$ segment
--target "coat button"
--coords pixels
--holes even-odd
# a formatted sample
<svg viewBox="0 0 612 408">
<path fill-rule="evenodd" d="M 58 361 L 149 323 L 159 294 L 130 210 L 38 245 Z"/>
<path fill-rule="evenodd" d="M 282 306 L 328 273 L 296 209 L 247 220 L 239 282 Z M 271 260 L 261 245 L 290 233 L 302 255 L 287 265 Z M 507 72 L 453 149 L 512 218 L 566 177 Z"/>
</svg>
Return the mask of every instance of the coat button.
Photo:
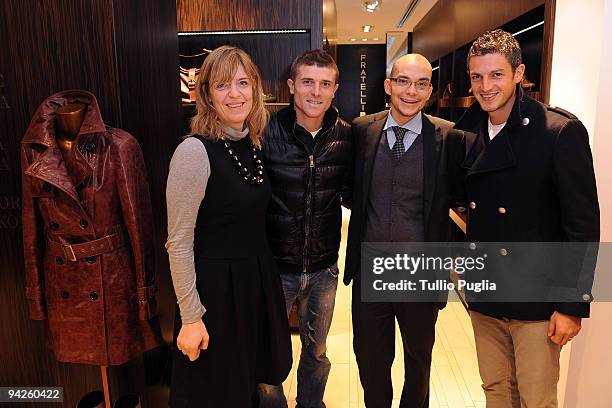
<svg viewBox="0 0 612 408">
<path fill-rule="evenodd" d="M 499 214 L 506 214 L 506 209 L 503 207 L 499 207 L 498 210 Z"/>
<path fill-rule="evenodd" d="M 476 243 L 472 242 L 468 244 L 468 246 L 470 250 L 475 250 L 477 247 Z"/>
<path fill-rule="evenodd" d="M 91 142 L 87 142 L 84 147 L 86 151 L 90 153 L 94 151 L 96 147 L 95 143 Z"/>
<path fill-rule="evenodd" d="M 91 256 L 86 258 L 86 262 L 92 264 L 96 262 L 97 258 L 95 256 Z"/>
<path fill-rule="evenodd" d="M 522 125 L 525 126 L 529 125 L 530 121 L 530 119 L 526 117 L 522 119 Z"/>
<path fill-rule="evenodd" d="M 67 299 L 69 297 L 69 293 L 67 291 L 63 290 L 60 293 L 60 297 L 61 295 L 62 299 Z"/>
<path fill-rule="evenodd" d="M 98 295 L 97 292 L 93 291 L 89 294 L 90 300 L 95 301 L 98 299 Z"/>
<path fill-rule="evenodd" d="M 508 253 L 507 249 L 503 248 L 502 248 L 499 250 L 499 254 L 502 256 L 507 256 L 508 254 Z"/>
<path fill-rule="evenodd" d="M 583 294 L 582 298 L 585 302 L 589 302 L 593 300 L 592 296 L 589 294 Z"/>
<path fill-rule="evenodd" d="M 55 221 L 51 221 L 49 225 L 52 230 L 56 230 L 59 229 L 60 225 L 56 222 Z"/>
<path fill-rule="evenodd" d="M 86 220 L 82 219 L 81 219 L 79 223 L 82 229 L 87 229 L 88 225 L 88 222 Z"/>
<path fill-rule="evenodd" d="M 62 257 L 58 256 L 56 258 L 56 264 L 61 265 L 65 264 L 64 263 L 64 259 Z"/>
<path fill-rule="evenodd" d="M 476 203 L 472 201 L 472 202 L 469 203 L 469 208 L 473 210 L 476 208 Z"/>
</svg>

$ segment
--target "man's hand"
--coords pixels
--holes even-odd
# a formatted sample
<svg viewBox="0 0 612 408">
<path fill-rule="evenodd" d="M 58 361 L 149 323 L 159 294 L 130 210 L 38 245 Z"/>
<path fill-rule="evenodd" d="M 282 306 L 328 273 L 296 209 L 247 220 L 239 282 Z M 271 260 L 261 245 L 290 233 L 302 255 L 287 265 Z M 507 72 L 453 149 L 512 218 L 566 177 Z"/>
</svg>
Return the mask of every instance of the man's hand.
<svg viewBox="0 0 612 408">
<path fill-rule="evenodd" d="M 189 361 L 195 361 L 199 356 L 201 350 L 206 350 L 209 342 L 209 335 L 203 322 L 201 320 L 197 322 L 188 324 L 183 324 L 177 338 L 177 348 L 191 360 Z"/>
<path fill-rule="evenodd" d="M 578 334 L 581 328 L 581 318 L 568 315 L 555 311 L 551 317 L 548 328 L 548 338 L 556 344 L 562 346 L 572 339 L 576 335 Z"/>
</svg>

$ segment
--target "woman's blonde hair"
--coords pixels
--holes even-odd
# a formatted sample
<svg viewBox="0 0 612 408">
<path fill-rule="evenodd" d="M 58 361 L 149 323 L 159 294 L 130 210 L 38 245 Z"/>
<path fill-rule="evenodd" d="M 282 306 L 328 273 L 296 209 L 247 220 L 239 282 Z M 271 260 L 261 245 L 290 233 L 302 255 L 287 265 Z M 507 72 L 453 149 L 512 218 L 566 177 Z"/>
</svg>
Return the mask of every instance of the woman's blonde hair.
<svg viewBox="0 0 612 408">
<path fill-rule="evenodd" d="M 245 121 L 249 131 L 249 135 L 254 146 L 260 148 L 264 130 L 269 115 L 264 106 L 261 79 L 258 69 L 246 52 L 239 48 L 225 45 L 214 50 L 208 55 L 201 66 L 196 85 L 196 104 L 197 112 L 191 121 L 191 132 L 213 140 L 221 140 L 224 136 L 223 124 L 211 102 L 210 91 L 215 84 L 231 82 L 239 67 L 242 66 L 252 83 L 253 95 L 253 105 Z"/>
</svg>

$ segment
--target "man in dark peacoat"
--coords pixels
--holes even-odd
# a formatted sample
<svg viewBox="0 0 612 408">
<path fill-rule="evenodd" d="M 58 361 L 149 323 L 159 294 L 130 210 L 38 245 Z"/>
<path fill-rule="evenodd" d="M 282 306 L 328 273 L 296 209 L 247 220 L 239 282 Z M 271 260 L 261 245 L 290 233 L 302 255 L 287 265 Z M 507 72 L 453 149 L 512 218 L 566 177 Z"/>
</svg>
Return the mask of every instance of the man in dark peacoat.
<svg viewBox="0 0 612 408">
<path fill-rule="evenodd" d="M 559 354 L 561 347 L 580 331 L 581 318 L 589 317 L 590 293 L 576 290 L 573 299 L 556 296 L 554 291 L 559 288 L 572 292 L 571 283 L 580 281 L 584 276 L 579 277 L 580 267 L 563 262 L 566 252 L 559 251 L 543 263 L 546 268 L 534 268 L 535 257 L 522 256 L 530 248 L 541 246 L 538 242 L 561 243 L 573 251 L 584 243 L 599 242 L 599 210 L 592 158 L 586 129 L 574 115 L 561 109 L 547 106 L 527 96 L 520 86 L 525 68 L 521 61 L 521 49 L 515 38 L 501 29 L 484 34 L 475 41 L 468 54 L 468 65 L 473 94 L 477 100 L 457 123 L 456 128 L 465 131 L 466 157 L 462 164 L 465 174 L 465 196 L 468 209 L 467 236 L 473 249 L 487 242 L 499 243 L 500 248 L 489 256 L 493 266 L 488 273 L 494 278 L 515 283 L 514 293 L 504 293 L 504 299 L 516 294 L 516 301 L 470 303 L 470 314 L 474 330 L 480 371 L 488 407 L 557 407 L 556 388 L 559 377 Z M 543 297 L 532 302 L 521 301 L 524 292 L 533 290 L 531 283 L 515 285 L 519 276 L 532 278 L 542 273 L 542 269 L 552 269 L 552 286 L 538 288 Z M 512 271 L 503 265 L 514 265 Z M 549 268 L 556 261 L 559 267 Z"/>
<path fill-rule="evenodd" d="M 353 280 L 352 311 L 355 351 L 366 407 L 390 407 L 392 399 L 391 368 L 395 354 L 395 318 L 399 323 L 404 349 L 405 380 L 400 407 L 427 407 L 429 400 L 429 379 L 432 349 L 435 337 L 434 330 L 440 303 L 419 303 L 361 302 L 361 242 L 428 241 L 440 242 L 448 240 L 450 195 L 447 164 L 452 147 L 446 134 L 453 127 L 451 122 L 423 114 L 421 110 L 431 94 L 431 64 L 419 54 L 409 54 L 399 59 L 394 65 L 390 78 L 385 80 L 385 91 L 391 96 L 391 111 L 385 111 L 355 119 L 352 124 L 355 147 L 355 179 L 343 283 L 348 284 Z M 396 150 L 397 140 L 402 140 L 403 146 Z"/>
</svg>

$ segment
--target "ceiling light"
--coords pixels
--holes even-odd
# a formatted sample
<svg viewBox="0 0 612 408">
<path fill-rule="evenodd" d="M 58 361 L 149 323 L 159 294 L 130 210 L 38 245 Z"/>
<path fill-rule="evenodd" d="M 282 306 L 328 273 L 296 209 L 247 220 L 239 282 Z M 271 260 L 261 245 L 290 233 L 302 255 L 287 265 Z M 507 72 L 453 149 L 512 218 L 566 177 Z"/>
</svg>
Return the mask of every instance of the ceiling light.
<svg viewBox="0 0 612 408">
<path fill-rule="evenodd" d="M 365 11 L 373 13 L 381 4 L 383 0 L 365 0 L 364 3 Z"/>
<path fill-rule="evenodd" d="M 379 40 L 378 36 L 377 38 L 373 38 L 373 41 L 379 41 Z"/>
<path fill-rule="evenodd" d="M 365 42 L 366 40 L 367 42 L 367 38 L 362 38 L 361 40 Z"/>
<path fill-rule="evenodd" d="M 364 25 L 363 27 L 362 25 L 362 31 L 366 33 L 371 31 L 373 27 L 373 26 L 368 25 Z"/>
<path fill-rule="evenodd" d="M 356 38 L 350 38 L 350 41 L 356 41 Z"/>
<path fill-rule="evenodd" d="M 532 29 L 544 24 L 544 20 L 540 22 L 535 24 L 531 26 L 519 31 L 512 34 L 510 35 L 515 36 L 516 36 Z"/>
</svg>

